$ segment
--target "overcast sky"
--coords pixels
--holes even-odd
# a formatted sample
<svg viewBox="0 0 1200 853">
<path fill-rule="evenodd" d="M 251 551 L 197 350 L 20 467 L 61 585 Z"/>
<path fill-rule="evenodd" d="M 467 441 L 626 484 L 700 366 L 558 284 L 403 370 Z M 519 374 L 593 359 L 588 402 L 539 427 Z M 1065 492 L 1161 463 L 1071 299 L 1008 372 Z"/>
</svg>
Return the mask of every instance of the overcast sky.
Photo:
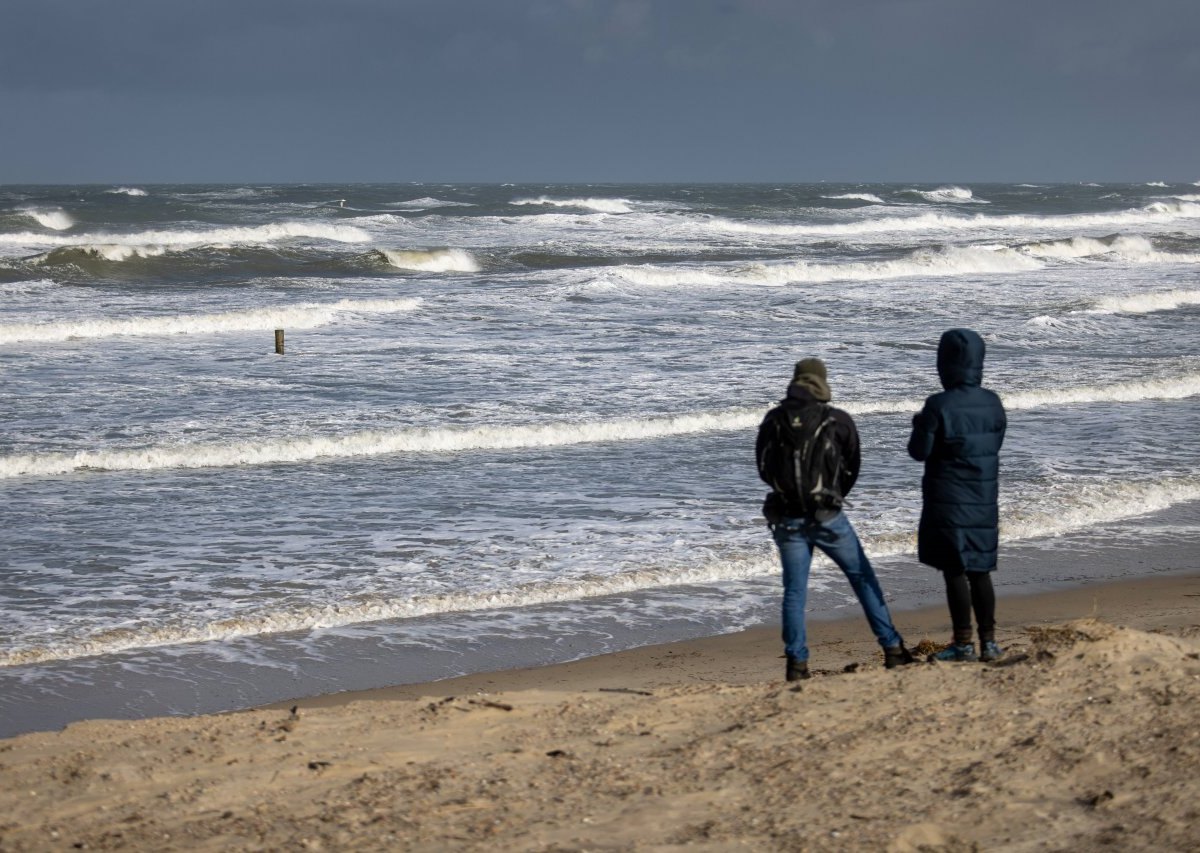
<svg viewBox="0 0 1200 853">
<path fill-rule="evenodd" d="M 0 0 L 0 183 L 432 181 L 1101 181 L 1200 180 L 1200 0 Z"/>
</svg>

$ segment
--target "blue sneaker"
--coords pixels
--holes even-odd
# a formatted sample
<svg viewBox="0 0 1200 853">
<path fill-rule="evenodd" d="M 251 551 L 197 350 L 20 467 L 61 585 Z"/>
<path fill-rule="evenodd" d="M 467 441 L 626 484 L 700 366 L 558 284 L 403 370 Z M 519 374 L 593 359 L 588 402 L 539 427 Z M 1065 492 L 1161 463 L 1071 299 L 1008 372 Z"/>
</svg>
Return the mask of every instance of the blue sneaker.
<svg viewBox="0 0 1200 853">
<path fill-rule="evenodd" d="M 1003 657 L 1004 651 L 995 641 L 988 641 L 981 644 L 980 660 L 986 662 L 996 661 Z"/>
<path fill-rule="evenodd" d="M 930 655 L 928 659 L 931 662 L 974 662 L 979 660 L 973 643 L 952 643 L 941 651 Z"/>
</svg>

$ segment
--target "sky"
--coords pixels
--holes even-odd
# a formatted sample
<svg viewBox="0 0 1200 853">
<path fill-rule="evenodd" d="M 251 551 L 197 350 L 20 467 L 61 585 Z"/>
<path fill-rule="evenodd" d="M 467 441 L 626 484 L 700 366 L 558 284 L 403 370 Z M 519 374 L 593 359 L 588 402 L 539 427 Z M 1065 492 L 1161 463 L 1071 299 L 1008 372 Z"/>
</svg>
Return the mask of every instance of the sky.
<svg viewBox="0 0 1200 853">
<path fill-rule="evenodd" d="M 1200 181 L 1200 2 L 1194 0 L 0 0 L 0 183 L 249 182 L 539 182 Z"/>
</svg>

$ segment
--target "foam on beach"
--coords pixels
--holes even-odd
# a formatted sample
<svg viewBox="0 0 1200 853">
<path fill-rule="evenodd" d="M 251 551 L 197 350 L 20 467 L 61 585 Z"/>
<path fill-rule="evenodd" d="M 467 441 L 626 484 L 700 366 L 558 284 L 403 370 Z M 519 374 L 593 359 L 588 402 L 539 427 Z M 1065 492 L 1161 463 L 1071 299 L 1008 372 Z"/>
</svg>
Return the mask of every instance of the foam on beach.
<svg viewBox="0 0 1200 853">
<path fill-rule="evenodd" d="M 509 587 L 393 598 L 376 594 L 351 600 L 268 609 L 206 621 L 189 622 L 181 616 L 168 625 L 123 625 L 94 629 L 85 636 L 43 644 L 34 642 L 0 653 L 0 666 L 17 666 L 116 653 L 126 650 L 343 627 L 357 624 L 455 613 L 510 609 L 569 602 L 680 585 L 706 585 L 767 577 L 778 573 L 778 559 L 772 552 L 753 556 L 713 559 L 685 566 L 646 566 L 604 575 L 530 582 Z M 1182 477 L 1152 482 L 1065 483 L 1052 487 L 1052 499 L 1038 506 L 1001 506 L 1001 535 L 1006 543 L 1053 536 L 1145 515 L 1184 502 L 1200 500 L 1200 479 Z M 863 535 L 865 550 L 879 558 L 914 553 L 916 545 L 915 531 Z"/>
</svg>

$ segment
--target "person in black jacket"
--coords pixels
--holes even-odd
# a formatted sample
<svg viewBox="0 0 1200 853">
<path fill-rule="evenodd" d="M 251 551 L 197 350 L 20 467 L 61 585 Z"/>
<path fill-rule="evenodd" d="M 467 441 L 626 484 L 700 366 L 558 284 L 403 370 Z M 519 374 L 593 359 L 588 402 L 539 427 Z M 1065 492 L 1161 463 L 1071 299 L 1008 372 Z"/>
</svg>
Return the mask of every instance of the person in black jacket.
<svg viewBox="0 0 1200 853">
<path fill-rule="evenodd" d="M 1007 429 L 1006 413 L 999 397 L 981 386 L 985 348 L 983 339 L 970 329 L 950 329 L 941 336 L 937 354 L 937 369 L 944 391 L 928 397 L 922 410 L 914 416 L 908 451 L 912 458 L 925 463 L 922 485 L 923 506 L 918 529 L 918 559 L 942 571 L 953 628 L 953 643 L 931 659 L 959 661 L 994 660 L 1004 653 L 995 641 L 995 595 L 990 574 L 997 566 L 999 452 Z M 981 654 L 976 656 L 971 625 L 972 609 L 978 626 Z"/>
<path fill-rule="evenodd" d="M 785 398 L 767 414 L 759 429 L 756 448 L 759 476 L 772 488 L 762 508 L 780 553 L 783 571 L 782 634 L 787 661 L 786 678 L 790 681 L 809 677 L 805 619 L 808 580 L 814 546 L 824 551 L 845 574 L 861 604 L 870 627 L 884 650 L 886 668 L 914 662 L 893 624 L 879 582 L 855 532 L 842 509 L 843 500 L 857 481 L 861 460 L 857 428 L 847 412 L 827 405 L 831 398 L 825 365 L 819 358 L 808 358 L 797 363 Z M 825 441 L 827 459 L 800 449 Z M 801 469 L 802 464 L 823 469 L 807 480 Z M 809 485 L 802 491 L 796 483 L 803 478 Z"/>
</svg>

